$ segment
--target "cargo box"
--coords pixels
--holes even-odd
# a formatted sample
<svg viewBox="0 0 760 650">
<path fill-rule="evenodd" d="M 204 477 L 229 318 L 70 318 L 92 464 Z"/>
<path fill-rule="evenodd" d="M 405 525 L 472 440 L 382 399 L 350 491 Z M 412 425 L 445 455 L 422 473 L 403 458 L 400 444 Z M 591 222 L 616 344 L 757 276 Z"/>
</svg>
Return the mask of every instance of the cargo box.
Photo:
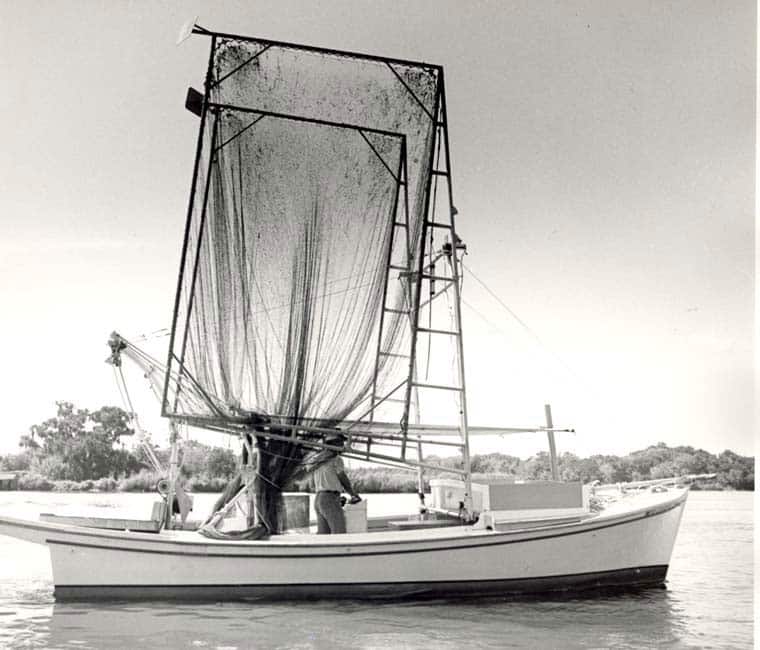
<svg viewBox="0 0 760 650">
<path fill-rule="evenodd" d="M 570 515 L 578 514 L 585 511 L 583 490 L 580 482 L 541 481 L 517 482 L 507 480 L 494 480 L 481 483 L 472 483 L 473 510 L 478 513 L 488 511 L 492 512 L 499 519 L 514 519 L 519 513 L 531 517 Z M 464 497 L 464 481 L 448 479 L 430 479 L 432 507 L 457 512 Z"/>
</svg>

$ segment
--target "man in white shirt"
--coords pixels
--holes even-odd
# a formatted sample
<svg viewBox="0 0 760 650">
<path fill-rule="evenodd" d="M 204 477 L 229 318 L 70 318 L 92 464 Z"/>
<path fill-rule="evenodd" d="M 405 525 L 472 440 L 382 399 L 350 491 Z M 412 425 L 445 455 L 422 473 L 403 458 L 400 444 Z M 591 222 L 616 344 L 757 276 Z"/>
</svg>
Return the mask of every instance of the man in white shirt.
<svg viewBox="0 0 760 650">
<path fill-rule="evenodd" d="M 346 474 L 342 458 L 337 451 L 333 451 L 333 456 L 315 469 L 312 475 L 316 494 L 315 501 L 315 509 L 317 517 L 318 534 L 337 534 L 346 532 L 346 525 L 340 497 L 343 488 L 351 497 L 351 503 L 356 503 L 361 500 L 360 496 L 354 491 Z M 344 443 L 344 437 L 339 434 L 325 439 L 325 444 L 342 447 Z"/>
</svg>

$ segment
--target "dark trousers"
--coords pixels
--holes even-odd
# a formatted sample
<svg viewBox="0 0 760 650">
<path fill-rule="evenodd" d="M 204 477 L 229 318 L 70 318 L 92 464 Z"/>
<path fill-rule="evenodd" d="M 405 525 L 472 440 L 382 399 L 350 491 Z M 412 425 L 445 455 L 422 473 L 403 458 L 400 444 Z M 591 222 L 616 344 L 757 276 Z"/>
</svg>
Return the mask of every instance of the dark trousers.
<svg viewBox="0 0 760 650">
<path fill-rule="evenodd" d="M 315 510 L 317 518 L 318 534 L 327 534 L 346 533 L 345 517 L 341 505 L 339 492 L 333 492 L 321 491 L 316 494 L 315 501 Z"/>
</svg>

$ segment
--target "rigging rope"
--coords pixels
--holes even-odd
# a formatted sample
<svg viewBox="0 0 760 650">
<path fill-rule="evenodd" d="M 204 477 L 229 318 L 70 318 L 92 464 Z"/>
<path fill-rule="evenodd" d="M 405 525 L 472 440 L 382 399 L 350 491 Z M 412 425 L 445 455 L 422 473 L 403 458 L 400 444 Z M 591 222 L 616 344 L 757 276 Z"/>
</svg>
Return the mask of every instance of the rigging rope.
<svg viewBox="0 0 760 650">
<path fill-rule="evenodd" d="M 126 383 L 121 365 L 112 365 L 117 385 L 123 404 L 131 419 L 134 421 L 139 449 L 141 449 L 156 472 L 164 473 L 164 470 L 161 464 L 150 445 L 149 436 L 146 431 L 142 428 L 137 414 L 133 406 Z"/>
<path fill-rule="evenodd" d="M 553 350 L 549 346 L 545 344 L 535 331 L 530 328 L 513 310 L 478 277 L 470 267 L 461 262 L 462 267 L 471 275 L 473 279 L 485 289 L 487 293 L 493 297 L 500 306 L 504 308 L 507 312 L 535 341 L 542 348 L 551 356 L 574 378 L 584 383 L 586 381 L 581 377 Z M 507 334 L 499 327 L 491 322 L 484 316 L 473 306 L 463 299 L 460 301 L 483 320 L 490 325 L 503 336 L 509 338 Z"/>
</svg>

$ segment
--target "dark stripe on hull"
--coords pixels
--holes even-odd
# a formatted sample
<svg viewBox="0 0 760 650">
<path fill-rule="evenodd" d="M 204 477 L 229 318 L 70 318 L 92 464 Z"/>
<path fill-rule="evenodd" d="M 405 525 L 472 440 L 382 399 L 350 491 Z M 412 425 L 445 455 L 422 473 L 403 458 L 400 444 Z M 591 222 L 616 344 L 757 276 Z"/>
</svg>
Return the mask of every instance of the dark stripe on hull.
<svg viewBox="0 0 760 650">
<path fill-rule="evenodd" d="M 637 589 L 664 584 L 668 565 L 658 565 L 599 572 L 528 578 L 473 581 L 370 583 L 345 584 L 195 585 L 109 585 L 101 586 L 79 585 L 56 586 L 54 594 L 59 601 L 114 600 L 185 600 L 206 601 L 258 599 L 271 600 L 292 600 L 322 598 L 335 599 L 388 599 L 499 596 L 527 596 L 539 594 L 562 594 L 614 589 Z"/>
</svg>

